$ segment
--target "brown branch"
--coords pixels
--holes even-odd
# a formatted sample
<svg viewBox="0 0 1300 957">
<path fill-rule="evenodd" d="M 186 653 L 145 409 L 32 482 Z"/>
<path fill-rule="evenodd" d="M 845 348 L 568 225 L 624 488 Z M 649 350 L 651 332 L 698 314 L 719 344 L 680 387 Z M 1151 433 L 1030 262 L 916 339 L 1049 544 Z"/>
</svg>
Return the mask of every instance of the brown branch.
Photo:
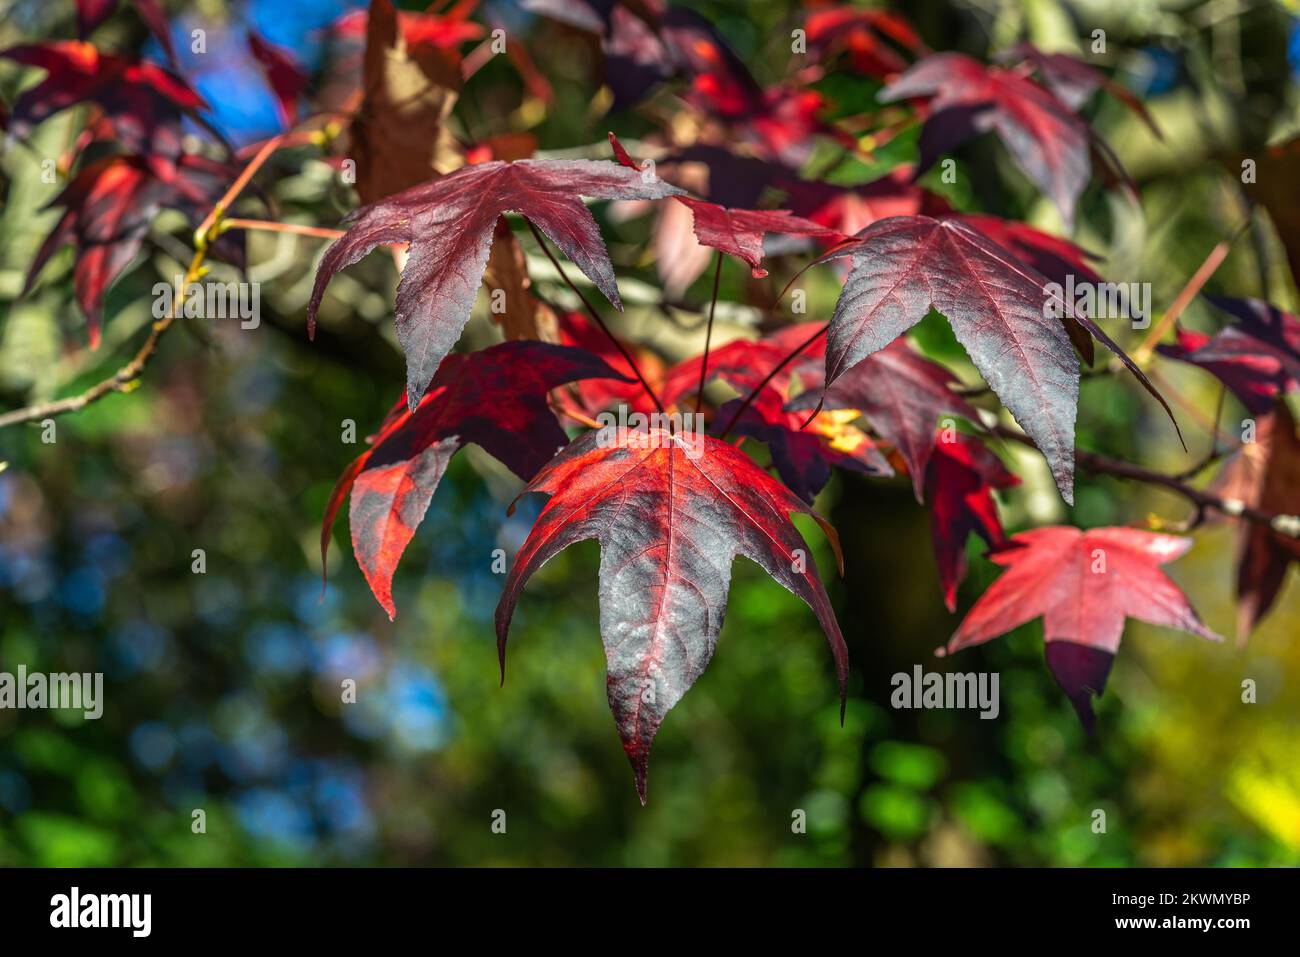
<svg viewBox="0 0 1300 957">
<path fill-rule="evenodd" d="M 1292 531 L 1300 522 L 1295 516 L 1267 511 L 1193 487 L 1182 476 L 1163 473 L 1132 463 L 1085 450 L 1075 450 L 1075 466 L 1089 472 L 1163 487 L 1181 496 L 1196 506 L 1199 515 L 1208 510 L 1216 511 L 1226 516 L 1243 518 L 1266 525 L 1279 533 L 1297 537 L 1297 533 Z M 990 430 L 992 434 L 1037 449 L 1035 442 L 1023 433 L 1005 426 L 997 426 Z"/>
<path fill-rule="evenodd" d="M 1141 365 L 1145 365 L 1158 344 L 1170 327 L 1174 325 L 1185 309 L 1226 258 L 1232 246 L 1250 225 L 1249 219 L 1235 229 L 1229 237 L 1216 244 L 1201 265 L 1180 291 L 1159 322 L 1153 326 L 1133 354 L 1134 361 Z"/>
<path fill-rule="evenodd" d="M 167 316 L 154 322 L 149 335 L 134 357 L 111 376 L 77 395 L 11 411 L 0 415 L 0 428 L 22 423 L 42 420 L 76 411 L 112 393 L 125 393 L 133 390 L 148 363 L 156 352 L 161 338 L 176 320 L 184 293 L 201 273 L 204 253 L 201 249 L 195 253 L 180 289 L 174 297 L 172 307 Z"/>
</svg>

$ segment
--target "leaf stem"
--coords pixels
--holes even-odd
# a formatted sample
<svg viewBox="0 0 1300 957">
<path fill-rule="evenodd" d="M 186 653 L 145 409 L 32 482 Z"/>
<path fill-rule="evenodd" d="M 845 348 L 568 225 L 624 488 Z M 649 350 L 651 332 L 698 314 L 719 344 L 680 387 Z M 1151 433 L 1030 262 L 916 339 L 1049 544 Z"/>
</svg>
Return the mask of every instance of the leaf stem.
<svg viewBox="0 0 1300 957">
<path fill-rule="evenodd" d="M 724 440 L 739 419 L 750 406 L 764 387 L 783 369 L 802 352 L 825 334 L 827 327 L 823 326 L 790 353 L 768 373 L 766 377 L 751 391 L 732 416 L 727 426 L 720 435 L 720 439 Z"/>
<path fill-rule="evenodd" d="M 715 311 L 718 297 L 722 259 L 722 253 L 720 249 L 715 254 L 715 273 L 713 282 L 711 299 L 706 330 L 706 338 L 697 393 L 695 403 L 695 413 L 699 413 L 702 405 L 703 393 L 705 387 Z"/>
<path fill-rule="evenodd" d="M 615 337 L 580 288 L 573 283 L 555 256 L 550 250 L 541 233 L 528 217 L 523 217 L 538 244 L 565 283 L 578 297 L 589 315 L 620 353 L 631 369 L 653 402 L 660 414 L 666 414 L 660 399 L 643 374 L 632 355 L 619 339 Z"/>
</svg>

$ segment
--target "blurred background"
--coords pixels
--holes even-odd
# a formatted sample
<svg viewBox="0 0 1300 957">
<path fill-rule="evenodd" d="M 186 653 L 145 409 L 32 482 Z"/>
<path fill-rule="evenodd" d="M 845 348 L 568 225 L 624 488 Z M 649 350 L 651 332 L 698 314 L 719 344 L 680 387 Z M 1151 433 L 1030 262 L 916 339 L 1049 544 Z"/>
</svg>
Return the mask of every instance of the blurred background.
<svg viewBox="0 0 1300 957">
<path fill-rule="evenodd" d="M 403 365 L 392 332 L 393 262 L 378 255 L 335 278 L 315 343 L 306 340 L 304 312 L 321 240 L 259 234 L 249 237 L 250 278 L 261 283 L 262 326 L 188 322 L 167 339 L 139 389 L 59 419 L 54 445 L 32 424 L 0 432 L 0 670 L 104 672 L 105 715 L 0 710 L 0 865 L 1280 865 L 1300 863 L 1300 586 L 1294 577 L 1245 650 L 1233 646 L 1234 529 L 1209 526 L 1171 572 L 1224 645 L 1130 622 L 1090 739 L 1043 664 L 1041 624 L 939 662 L 932 656 L 996 572 L 975 539 L 957 616 L 944 610 L 924 511 L 905 482 L 838 476 L 817 501 L 842 538 L 848 573 L 827 583 L 852 652 L 847 721 L 840 727 L 830 654 L 809 609 L 744 560 L 737 561 L 728 616 L 713 664 L 662 726 L 651 761 L 648 807 L 640 807 L 607 705 L 596 607 L 596 543 L 570 548 L 531 581 L 515 618 L 508 682 L 499 688 L 491 617 L 501 588 L 491 551 L 515 552 L 540 507 L 534 499 L 505 516 L 521 484 L 476 448 L 456 458 L 395 577 L 396 622 L 369 595 L 340 521 L 322 601 L 319 522 L 332 483 L 361 448 L 341 440 L 346 419 L 365 437 L 399 395 Z M 904 10 L 932 49 L 959 49 L 983 58 L 1020 40 L 1083 54 L 1145 100 L 1165 135 L 1161 142 L 1118 103 L 1099 95 L 1085 113 L 1138 183 L 1137 199 L 1096 181 L 1085 194 L 1075 241 L 1100 255 L 1103 276 L 1152 283 L 1156 310 L 1163 310 L 1213 246 L 1249 216 L 1253 226 L 1205 288 L 1298 307 L 1291 265 L 1300 250 L 1297 81 L 1300 25 L 1295 4 L 1134 0 L 913 0 Z M 193 223 L 164 213 L 136 266 L 109 290 L 103 345 L 92 354 L 71 289 L 71 256 L 55 259 L 31 296 L 18 297 L 30 261 L 58 214 L 40 211 L 61 187 L 42 182 L 36 157 L 63 151 L 76 114 L 62 113 L 0 157 L 0 406 L 6 409 L 88 387 L 131 356 L 150 321 L 151 285 L 179 274 Z M 606 129 L 633 143 L 659 130 L 674 107 L 671 85 L 633 109 L 613 113 L 590 36 L 507 3 L 491 2 L 474 15 L 521 38 L 551 89 L 548 103 L 504 56 L 487 63 L 464 88 L 455 115 L 463 140 L 528 131 L 545 155 L 601 155 Z M 329 25 L 352 7 L 332 0 L 166 3 L 185 69 L 212 104 L 214 123 L 238 146 L 279 131 L 275 102 L 248 59 L 243 33 L 250 25 L 308 65 L 322 86 L 348 52 Z M 1184 453 L 1158 409 L 1125 379 L 1086 381 L 1080 401 L 1079 445 L 1176 471 L 1207 451 L 1219 387 L 1198 368 L 1157 361 L 1156 372 L 1188 405 L 1177 409 L 1192 453 Z M 693 280 L 664 308 L 648 216 L 597 207 L 629 307 L 618 328 L 672 360 L 699 350 L 712 274 Z M 1186 518 L 1186 504 L 1159 491 L 1081 475 L 1075 507 L 1063 506 L 1039 458 L 1007 449 L 1026 484 L 1001 499 L 1007 530 L 1056 521 L 1088 526 Z M 684 3 L 707 16 L 763 85 L 787 77 L 799 3 Z M 951 202 L 1060 231 L 1060 220 L 991 137 L 957 151 L 970 188 L 947 187 Z M 355 203 L 317 149 L 281 153 L 259 178 L 282 220 L 333 226 Z M 890 709 L 891 675 L 925 669 L 1000 672 L 1001 715 Z M 781 260 L 762 284 L 732 261 L 722 275 L 721 338 L 742 334 L 801 261 Z M 71 4 L 4 2 L 0 44 L 76 36 Z M 915 131 L 833 171 L 839 185 L 859 185 L 916 156 Z M 812 84 L 829 115 L 852 114 L 871 102 L 879 82 L 832 74 Z M 159 50 L 126 3 L 94 37 L 101 48 Z M 943 321 L 929 317 L 916 339 L 971 382 L 974 375 Z M 831 268 L 809 274 L 809 319 L 828 317 L 839 282 Z M 0 91 L 6 103 L 32 78 L 4 63 Z M 528 257 L 541 290 L 565 302 L 543 259 Z M 1212 331 L 1222 320 L 1197 303 L 1184 315 L 1188 326 Z M 835 567 L 814 525 L 801 524 L 824 571 Z M 1259 184 L 1242 187 L 1241 158 L 1258 160 Z M 187 54 L 194 27 L 207 30 L 208 54 Z M 468 333 L 478 343 L 494 335 L 484 314 Z M 1258 682 L 1258 704 L 1241 703 L 1242 679 Z M 357 703 L 341 704 L 340 681 L 357 681 Z M 1088 52 L 1096 28 L 1107 32 L 1105 56 Z M 206 574 L 191 572 L 193 549 L 206 550 Z M 195 808 L 206 811 L 206 835 L 190 831 Z M 1106 834 L 1092 833 L 1093 810 L 1106 811 Z M 1245 413 L 1227 398 L 1225 430 Z M 495 810 L 506 811 L 506 834 L 491 831 Z"/>
</svg>

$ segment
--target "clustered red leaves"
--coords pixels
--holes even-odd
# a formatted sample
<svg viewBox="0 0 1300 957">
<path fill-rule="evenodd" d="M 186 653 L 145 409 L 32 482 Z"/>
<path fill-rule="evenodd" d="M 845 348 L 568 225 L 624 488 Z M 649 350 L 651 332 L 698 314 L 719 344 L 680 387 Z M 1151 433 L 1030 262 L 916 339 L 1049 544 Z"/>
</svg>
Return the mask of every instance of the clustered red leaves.
<svg viewBox="0 0 1300 957">
<path fill-rule="evenodd" d="M 927 502 L 943 600 L 954 611 L 973 533 L 1006 571 L 982 594 L 941 654 L 976 645 L 1041 616 L 1049 668 L 1088 728 L 1128 617 L 1216 639 L 1160 567 L 1187 552 L 1192 540 L 1130 528 L 1045 527 L 1006 535 L 995 496 L 1021 482 L 990 445 L 992 412 L 963 395 L 956 375 L 909 343 L 905 333 L 933 309 L 942 314 L 989 387 L 1044 456 L 1064 500 L 1073 501 L 1079 359 L 1092 366 L 1097 339 L 1169 410 L 1141 370 L 1090 316 L 1048 296 L 1048 283 L 1100 280 L 1090 255 L 1067 240 L 1016 221 L 957 209 L 918 181 L 941 157 L 980 133 L 995 132 L 1028 179 L 1053 201 L 1069 229 L 1098 160 L 1109 183 L 1127 177 L 1079 112 L 1099 89 L 1120 100 L 1160 135 L 1138 98 L 1088 63 L 1021 43 L 988 65 L 960 53 L 932 53 L 905 18 L 890 12 L 819 4 L 805 18 L 807 45 L 787 80 L 762 86 L 705 17 L 660 0 L 524 0 L 530 11 L 595 38 L 616 110 L 630 109 L 666 85 L 676 89 L 683 120 L 670 136 L 649 136 L 657 165 L 636 161 L 610 133 L 615 161 L 534 159 L 535 138 L 503 130 L 478 142 L 460 142 L 449 120 L 463 85 L 482 63 L 483 26 L 470 19 L 478 0 L 420 14 L 374 0 L 368 13 L 347 13 L 332 26 L 337 39 L 363 41 L 359 87 L 344 99 L 348 142 L 362 204 L 320 263 L 306 315 L 311 332 L 332 277 L 381 245 L 404 248 L 394 324 L 407 364 L 406 392 L 335 485 L 321 527 L 322 564 L 345 499 L 355 557 L 380 605 L 394 617 L 393 576 L 454 455 L 474 442 L 548 500 L 510 568 L 495 619 L 503 680 L 507 631 L 527 580 L 550 558 L 579 540 L 600 543 L 599 601 L 609 700 L 643 802 L 650 746 L 663 720 L 708 665 L 723 625 L 734 558 L 746 556 L 812 608 L 832 649 L 844 713 L 848 652 L 822 580 L 791 515 L 812 515 L 844 566 L 835 532 L 810 506 L 837 467 L 876 477 L 906 473 L 918 502 Z M 177 207 L 198 220 L 238 174 L 218 134 L 198 153 L 182 142 L 182 123 L 204 120 L 205 103 L 175 71 L 85 41 L 115 11 L 117 0 L 78 0 L 79 40 L 17 45 L 0 56 L 45 72 L 0 118 L 19 139 L 53 114 L 86 102 L 92 110 L 64 165 L 78 169 L 54 203 L 64 211 L 30 266 L 28 289 L 59 247 L 75 246 L 74 288 L 95 345 L 106 291 L 134 260 L 158 208 Z M 659 247 L 665 285 L 684 289 L 703 269 L 698 252 L 739 259 L 762 281 L 768 235 L 792 236 L 821 263 L 848 257 L 847 277 L 829 322 L 765 323 L 763 336 L 729 342 L 669 366 L 650 348 L 616 339 L 584 296 L 585 314 L 547 302 L 534 286 L 509 213 L 555 244 L 617 309 L 622 307 L 613 264 L 586 200 L 667 200 L 693 250 Z M 1259 419 L 1257 440 L 1236 450 L 1214 488 L 1241 507 L 1290 516 L 1300 510 L 1300 442 L 1284 397 L 1300 388 L 1300 321 L 1260 300 L 1214 300 L 1237 321 L 1213 336 L 1183 327 L 1161 353 L 1212 373 Z M 819 140 L 860 153 L 856 135 L 823 117 L 827 102 L 807 85 L 837 69 L 884 83 L 878 102 L 922 119 L 918 161 L 851 187 L 800 173 Z M 1288 565 L 1300 559 L 1295 530 L 1250 521 L 1240 525 L 1238 638 L 1244 639 L 1275 601 Z M 291 55 L 249 30 L 247 44 L 292 134 L 312 79 Z M 498 323 L 509 341 L 473 352 L 454 352 L 482 284 L 510 300 Z M 513 38 L 506 48 L 529 96 L 548 102 L 551 87 Z M 156 0 L 132 4 L 177 67 L 165 19 Z M 708 433 L 645 414 L 707 412 Z M 633 413 L 630 429 L 601 418 L 616 409 Z M 773 474 L 744 450 L 764 444 Z M 878 143 L 892 133 L 877 115 Z M 589 426 L 574 438 L 562 422 Z"/>
</svg>

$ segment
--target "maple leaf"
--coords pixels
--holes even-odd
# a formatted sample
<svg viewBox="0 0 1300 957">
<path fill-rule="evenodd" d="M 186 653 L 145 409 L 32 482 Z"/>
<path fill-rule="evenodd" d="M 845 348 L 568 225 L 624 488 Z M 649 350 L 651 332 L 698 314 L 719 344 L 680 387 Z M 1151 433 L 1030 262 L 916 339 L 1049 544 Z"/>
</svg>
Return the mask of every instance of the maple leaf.
<svg viewBox="0 0 1300 957">
<path fill-rule="evenodd" d="M 1165 356 L 1199 366 L 1212 374 L 1237 396 L 1253 415 L 1263 415 L 1272 408 L 1277 397 L 1300 389 L 1300 320 L 1262 300 L 1208 297 L 1213 304 L 1235 316 L 1239 322 L 1212 336 L 1179 328 L 1176 343 L 1158 345 L 1158 351 Z"/>
<path fill-rule="evenodd" d="M 1064 500 L 1073 502 L 1074 433 L 1079 379 L 1078 363 L 1060 320 L 1051 316 L 1072 314 L 1072 305 L 1048 294 L 1048 280 L 1007 251 L 960 221 L 914 216 L 885 219 L 860 232 L 853 241 L 826 255 L 852 255 L 852 265 L 827 331 L 826 388 L 864 358 L 882 349 L 935 308 L 947 318 L 956 337 L 986 381 L 1046 457 Z M 1077 321 L 1120 359 L 1174 419 L 1168 405 L 1133 362 L 1087 315 L 1076 314 Z"/>
<path fill-rule="evenodd" d="M 983 234 L 998 245 L 1014 253 L 1023 261 L 1051 281 L 1067 289 L 1080 282 L 1099 283 L 1103 280 L 1091 266 L 1088 260 L 1095 257 L 1073 243 L 1020 222 L 982 214 L 962 214 L 955 217 Z M 1067 313 L 1060 317 L 1068 335 L 1087 365 L 1093 365 L 1095 358 L 1093 341 L 1087 330 L 1071 314 Z"/>
<path fill-rule="evenodd" d="M 614 0 L 521 0 L 524 9 L 599 36 L 605 61 L 604 80 L 613 95 L 611 110 L 620 112 L 640 101 L 656 85 L 673 77 L 690 74 L 697 61 L 680 44 L 699 42 L 725 51 L 721 39 L 703 17 L 652 0 L 643 8 L 644 18 Z M 748 78 L 748 72 L 732 54 L 731 66 L 739 68 L 739 74 Z"/>
<path fill-rule="evenodd" d="M 593 216 L 578 196 L 606 199 L 654 199 L 674 195 L 681 191 L 657 178 L 647 183 L 639 173 L 613 162 L 582 160 L 524 160 L 512 163 L 497 161 L 466 167 L 357 210 L 344 221 L 350 225 L 345 235 L 329 247 L 320 263 L 308 309 L 309 330 L 314 331 L 316 313 L 332 275 L 382 244 L 409 243 L 409 253 L 396 296 L 395 325 L 407 362 L 407 399 L 414 410 L 439 364 L 458 339 L 468 319 L 487 262 L 494 225 L 502 212 L 518 212 L 538 227 L 587 275 L 616 308 L 622 309 L 612 266 Z"/>
<path fill-rule="evenodd" d="M 86 319 L 91 348 L 99 345 L 103 300 L 106 290 L 137 256 L 142 242 L 162 206 L 176 207 L 190 213 L 211 204 L 234 173 L 228 166 L 196 155 L 184 154 L 168 176 L 159 175 L 158 167 L 136 156 L 109 156 L 83 167 L 48 207 L 61 206 L 65 211 L 38 250 L 30 267 L 22 294 L 26 295 L 34 286 L 36 278 L 55 252 L 72 242 L 77 252 L 73 270 L 75 295 Z M 225 243 L 213 250 L 231 252 L 233 247 Z M 238 241 L 233 235 L 222 240 Z"/>
<path fill-rule="evenodd" d="M 966 542 L 971 533 L 977 534 L 993 549 L 1006 543 L 992 491 L 1013 487 L 1020 482 L 983 443 L 969 436 L 957 434 L 949 441 L 939 441 L 925 471 L 925 494 L 930 503 L 931 538 L 937 561 L 945 603 L 949 611 L 955 611 L 958 587 L 966 575 Z"/>
<path fill-rule="evenodd" d="M 14 104 L 9 129 L 15 136 L 24 137 L 35 127 L 54 114 L 82 102 L 93 102 L 101 108 L 120 142 L 131 152 L 175 156 L 181 152 L 181 117 L 206 108 L 206 103 L 184 80 L 161 67 L 135 58 L 104 53 L 88 43 L 77 41 L 60 41 L 41 44 L 22 44 L 0 51 L 0 57 L 47 71 L 47 77 L 21 93 Z"/>
<path fill-rule="evenodd" d="M 169 61 L 174 67 L 177 63 L 177 57 L 171 37 L 166 16 L 158 0 L 133 0 L 133 4 L 142 19 L 164 49 Z M 112 15 L 119 5 L 119 0 L 76 0 L 78 31 L 79 39 L 86 40 L 89 35 Z"/>
<path fill-rule="evenodd" d="M 785 366 L 769 379 L 767 374 L 784 362 L 793 350 L 802 345 L 823 324 L 814 322 L 789 325 L 757 340 L 738 339 L 677 364 L 666 373 L 657 391 L 667 407 L 676 404 L 699 388 L 702 370 L 707 384 L 720 379 L 742 394 L 759 389 L 752 403 L 745 407 L 742 398 L 723 403 L 714 417 L 714 427 L 758 439 L 768 445 L 773 465 L 783 481 L 803 500 L 810 503 L 830 478 L 831 468 L 837 466 L 871 476 L 893 476 L 893 468 L 866 435 L 833 412 L 816 416 L 810 421 L 785 409 L 793 381 L 806 375 L 802 366 Z M 799 353 L 804 361 L 822 356 L 824 339 L 818 339 Z"/>
<path fill-rule="evenodd" d="M 768 273 L 762 266 L 764 236 L 769 233 L 811 236 L 837 243 L 845 238 L 841 233 L 783 210 L 729 209 L 714 203 L 679 194 L 676 199 L 692 211 L 694 235 L 700 244 L 739 258 L 748 263 L 755 278 L 764 278 Z M 611 131 L 608 138 L 616 158 L 621 165 L 641 172 L 642 166 L 633 160 Z"/>
<path fill-rule="evenodd" d="M 857 186 L 844 186 L 818 181 L 786 180 L 780 184 L 789 194 L 788 204 L 801 215 L 845 234 L 853 234 L 878 221 L 896 216 L 913 215 L 945 216 L 951 212 L 949 205 L 939 197 L 914 182 L 914 169 L 901 165 L 878 179 Z"/>
<path fill-rule="evenodd" d="M 813 609 L 832 649 L 841 693 L 841 720 L 847 677 L 847 651 L 833 611 L 804 540 L 790 520 L 791 513 L 810 514 L 824 530 L 842 564 L 834 529 L 735 447 L 708 436 L 695 436 L 690 447 L 664 430 L 629 431 L 622 441 L 612 428 L 581 435 L 536 476 L 526 490 L 551 495 L 511 567 L 495 617 L 503 678 L 505 647 L 512 614 L 526 581 L 547 561 L 573 543 L 594 538 L 601 546 L 599 581 L 600 628 L 606 654 L 608 699 L 644 804 L 649 748 L 663 719 L 705 669 L 713 653 L 726 614 L 731 565 L 738 554 L 748 558 Z"/>
<path fill-rule="evenodd" d="M 1278 400 L 1270 414 L 1258 417 L 1254 441 L 1243 443 L 1215 482 L 1212 489 L 1221 497 L 1280 515 L 1300 516 L 1300 439 L 1296 434 L 1296 424 L 1285 402 Z M 1236 584 L 1238 607 L 1236 627 L 1238 644 L 1244 646 L 1257 624 L 1270 610 L 1280 593 L 1291 563 L 1300 561 L 1300 540 L 1256 521 L 1242 521 L 1238 531 Z"/>
<path fill-rule="evenodd" d="M 880 78 L 905 70 L 909 64 L 894 47 L 904 50 L 913 56 L 928 53 L 927 47 L 908 21 L 899 15 L 888 11 L 843 6 L 813 11 L 807 17 L 805 24 L 809 55 L 823 62 L 841 51 L 848 52 L 854 72 Z"/>
<path fill-rule="evenodd" d="M 485 29 L 482 25 L 467 19 L 477 5 L 477 0 L 464 0 L 442 14 L 401 10 L 396 12 L 396 21 L 406 45 L 412 47 L 455 48 L 468 41 L 481 38 Z M 331 25 L 335 35 L 347 38 L 363 38 L 368 34 L 370 13 L 356 9 L 340 17 Z"/>
<path fill-rule="evenodd" d="M 739 117 L 759 110 L 763 91 L 743 62 L 725 42 L 717 29 L 701 14 L 675 5 L 652 3 L 644 20 L 617 4 L 605 2 L 587 5 L 589 13 L 581 18 L 603 36 L 607 78 L 614 80 L 619 109 L 643 97 L 658 81 L 682 76 L 691 82 L 690 97 L 721 114 Z M 557 4 L 543 0 L 529 0 L 536 10 L 582 27 L 582 23 L 556 11 Z"/>
<path fill-rule="evenodd" d="M 322 525 L 321 540 L 323 570 L 334 521 L 344 499 L 350 497 L 350 526 L 354 553 L 372 591 L 391 619 L 396 616 L 391 583 L 397 564 L 423 518 L 451 458 L 468 443 L 476 443 L 527 482 L 569 440 L 546 403 L 549 390 L 579 378 L 622 378 L 601 359 L 580 349 L 537 342 L 507 342 L 470 354 L 446 356 L 419 407 L 413 413 L 399 400 L 379 430 L 370 448 L 348 466 L 330 494 Z"/>
<path fill-rule="evenodd" d="M 821 394 L 814 384 L 785 407 L 792 412 L 820 407 L 831 410 L 848 409 L 860 411 L 879 435 L 894 446 L 907 464 L 917 500 L 921 502 L 928 461 L 936 443 L 936 426 L 942 416 L 955 415 L 979 423 L 978 412 L 951 388 L 960 382 L 944 367 L 918 354 L 903 339 L 899 339 L 853 366 L 831 387 Z"/>
<path fill-rule="evenodd" d="M 1158 567 L 1184 555 L 1194 543 L 1191 539 L 1123 527 L 1098 528 L 1085 531 L 1069 526 L 1049 526 L 1015 534 L 1008 548 L 990 553 L 991 560 L 1007 569 L 974 604 L 939 656 L 984 643 L 1036 618 L 1043 617 L 1046 660 L 1050 670 L 1090 733 L 1094 722 L 1090 695 L 1101 695 L 1115 654 L 1118 650 L 1126 617 L 1181 630 L 1215 641 L 1223 639 L 1204 625 L 1185 595 Z"/>
<path fill-rule="evenodd" d="M 1112 80 L 1095 67 L 1076 57 L 1060 52 L 1047 53 L 1026 42 L 1017 45 L 998 58 L 1003 62 L 1027 61 L 1041 77 L 1047 88 L 1070 109 L 1076 111 L 1083 107 L 1098 89 L 1103 89 L 1139 117 L 1158 138 L 1163 138 L 1161 132 L 1143 103 L 1131 90 Z"/>
<path fill-rule="evenodd" d="M 308 85 L 308 78 L 293 56 L 286 50 L 270 43 L 254 31 L 249 29 L 247 37 L 250 52 L 261 68 L 276 100 L 281 123 L 286 126 L 291 126 L 298 116 L 298 102 Z"/>
<path fill-rule="evenodd" d="M 602 44 L 605 60 L 605 81 L 613 95 L 611 111 L 619 112 L 638 102 L 656 85 L 672 76 L 676 68 L 670 53 L 652 28 L 643 20 L 620 5 L 612 5 L 602 23 L 599 13 L 586 27 L 602 35 Z M 566 1 L 556 6 L 567 6 Z"/>
<path fill-rule="evenodd" d="M 939 155 L 984 132 L 996 130 L 1011 156 L 1035 185 L 1052 198 L 1068 228 L 1072 227 L 1077 201 L 1090 177 L 1090 134 L 1085 124 L 1054 94 L 1014 71 L 986 65 L 962 54 L 947 52 L 925 57 L 883 90 L 877 98 L 886 103 L 913 98 L 927 98 L 930 113 L 921 134 L 919 173 L 931 167 Z"/>
<path fill-rule="evenodd" d="M 731 209 L 691 197 L 677 197 L 679 201 L 691 209 L 694 215 L 693 232 L 701 244 L 739 258 L 749 264 L 754 278 L 763 278 L 769 274 L 762 266 L 764 236 L 769 233 L 811 236 L 836 242 L 845 238 L 838 232 L 793 214 L 787 210 L 765 210 Z"/>
</svg>

